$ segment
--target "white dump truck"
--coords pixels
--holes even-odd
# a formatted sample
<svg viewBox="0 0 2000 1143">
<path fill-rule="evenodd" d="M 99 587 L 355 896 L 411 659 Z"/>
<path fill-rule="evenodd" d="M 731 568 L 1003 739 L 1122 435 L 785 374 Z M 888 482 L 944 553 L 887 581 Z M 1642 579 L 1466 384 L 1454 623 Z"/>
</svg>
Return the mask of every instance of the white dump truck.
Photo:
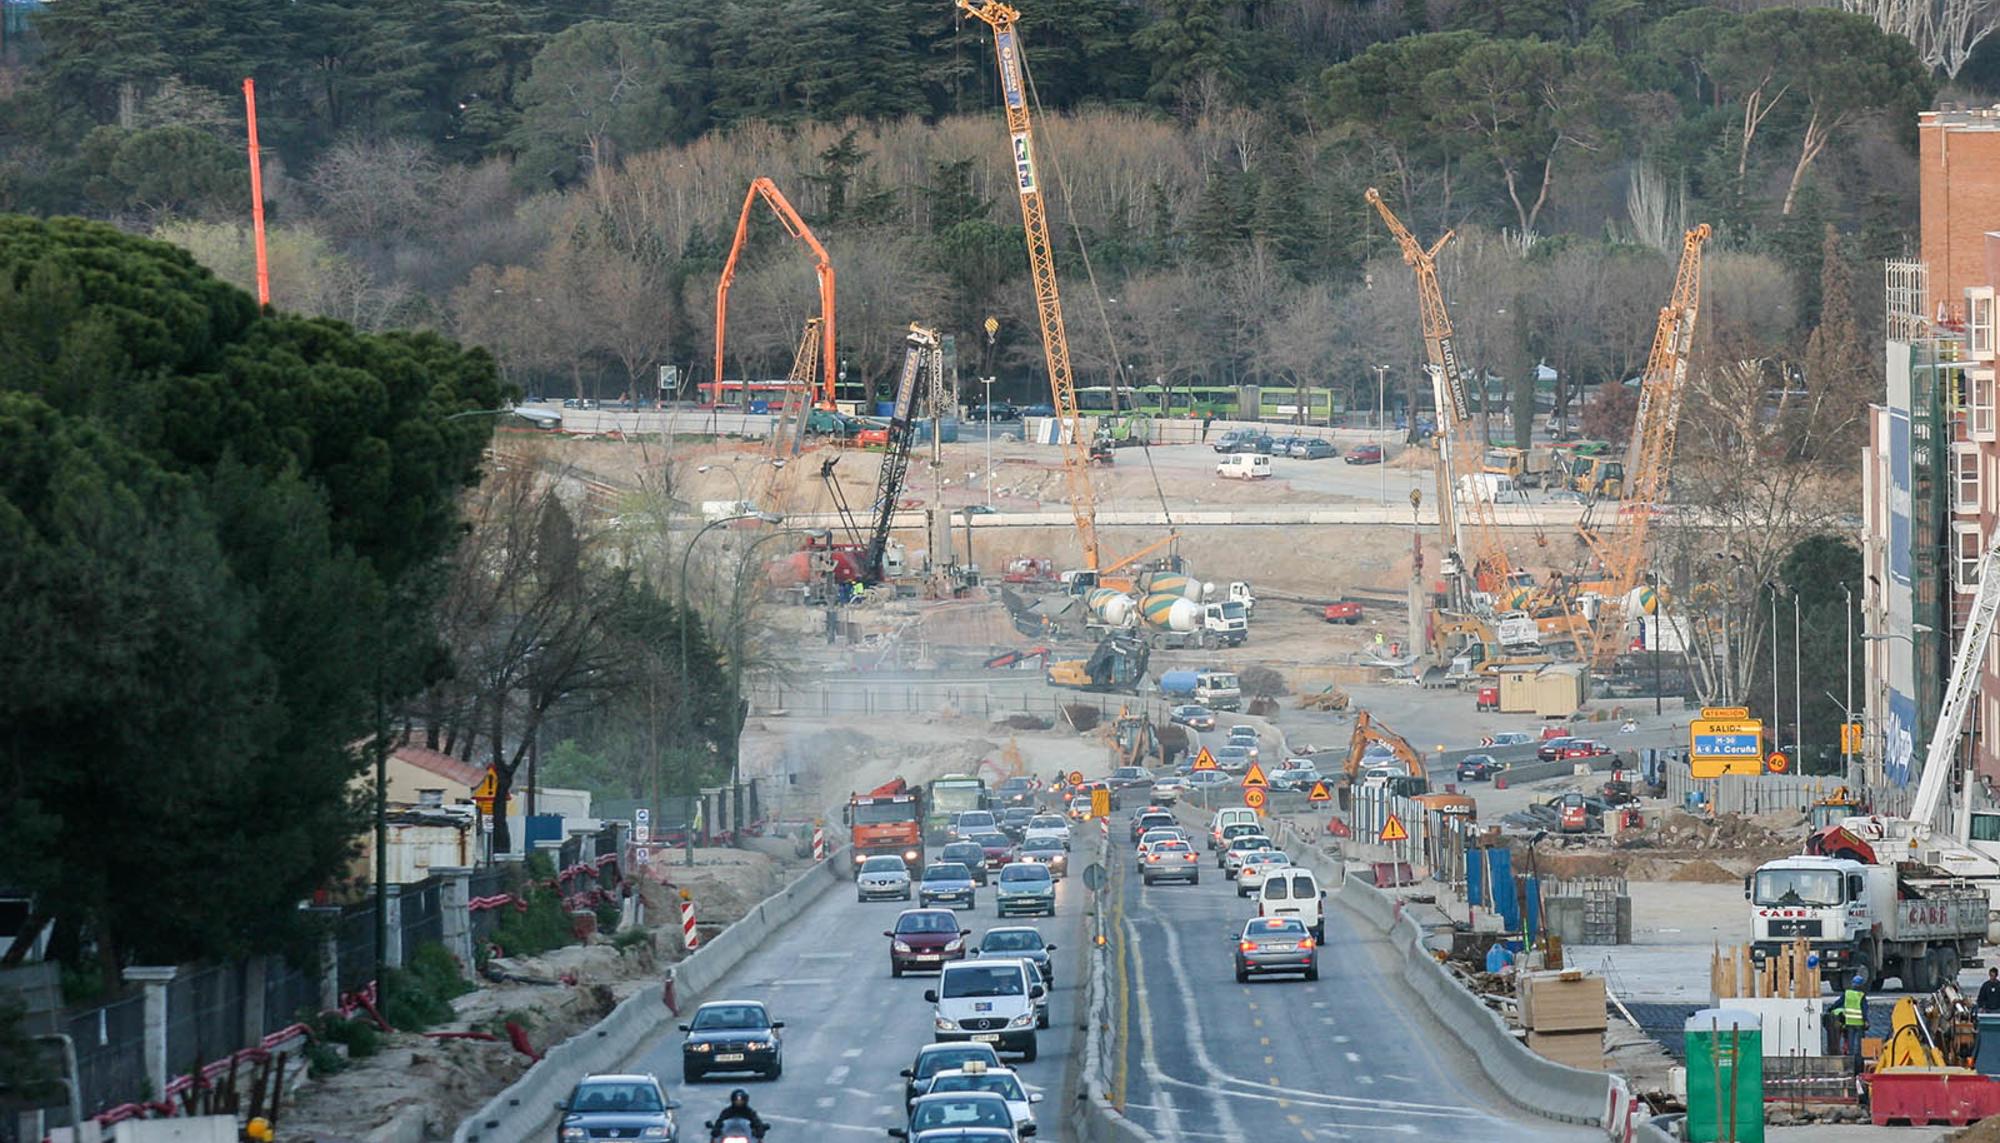
<svg viewBox="0 0 2000 1143">
<path fill-rule="evenodd" d="M 1890 977 L 1898 978 L 1906 991 L 1929 993 L 1956 977 L 1961 966 L 1979 966 L 1978 948 L 1986 933 L 1988 905 L 1983 889 L 1965 880 L 1916 863 L 1868 864 L 1842 858 L 1797 855 L 1765 863 L 1746 882 L 1745 891 L 1752 904 L 1752 954 L 1760 961 L 1803 936 L 1820 957 L 1822 977 L 1838 991 L 1855 972 L 1863 973 L 1871 990 Z"/>
</svg>

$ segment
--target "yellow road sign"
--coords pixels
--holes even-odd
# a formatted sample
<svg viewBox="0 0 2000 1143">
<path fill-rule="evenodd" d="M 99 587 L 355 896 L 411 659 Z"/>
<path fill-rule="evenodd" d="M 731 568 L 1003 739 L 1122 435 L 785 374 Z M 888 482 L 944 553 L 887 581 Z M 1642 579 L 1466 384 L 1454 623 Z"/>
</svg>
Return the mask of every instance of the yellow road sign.
<svg viewBox="0 0 2000 1143">
<path fill-rule="evenodd" d="M 1399 841 L 1407 840 L 1409 836 L 1406 829 L 1398 816 L 1391 814 L 1387 819 L 1379 834 L 1378 841 L 1383 844 Z"/>
<path fill-rule="evenodd" d="M 1332 799 L 1332 795 L 1324 781 L 1315 781 L 1308 795 L 1309 802 L 1315 803 L 1328 801 Z"/>
<path fill-rule="evenodd" d="M 1102 818 L 1108 817 L 1111 812 L 1111 797 L 1109 789 L 1100 789 L 1092 790 L 1091 799 L 1091 811 L 1093 817 Z"/>
<path fill-rule="evenodd" d="M 1841 745 L 1843 755 L 1853 755 L 1862 753 L 1864 749 L 1863 728 L 1862 724 L 1858 722 L 1851 722 L 1842 724 Z"/>
<path fill-rule="evenodd" d="M 1250 788 L 1245 791 L 1244 796 L 1245 805 L 1261 813 L 1264 809 L 1267 799 L 1266 791 L 1261 788 Z"/>
<path fill-rule="evenodd" d="M 491 814 L 497 796 L 498 788 L 497 771 L 489 766 L 481 783 L 472 793 L 472 798 L 481 813 Z"/>
<path fill-rule="evenodd" d="M 1790 758 L 1782 751 L 1772 751 L 1766 759 L 1766 765 L 1769 773 L 1783 774 L 1789 770 Z"/>
<path fill-rule="evenodd" d="M 1702 719 L 1715 720 L 1745 720 L 1750 718 L 1750 713 L 1747 707 L 1703 707 L 1701 714 Z"/>
<path fill-rule="evenodd" d="M 1191 770 L 1198 771 L 1212 771 L 1218 769 L 1218 764 L 1206 746 L 1200 748 Z"/>
<path fill-rule="evenodd" d="M 1765 755 L 1761 721 L 1756 719 L 1695 719 L 1690 724 L 1689 764 L 1691 776 L 1701 779 L 1712 778 L 1731 773 L 1757 774 L 1763 771 Z"/>
<path fill-rule="evenodd" d="M 1067 775 L 1068 783 L 1073 786 L 1081 785 L 1083 781 L 1083 776 L 1079 770 L 1073 770 Z"/>
<path fill-rule="evenodd" d="M 1269 784 L 1259 763 L 1251 762 L 1242 780 L 1242 785 L 1246 788 L 1267 788 Z"/>
</svg>

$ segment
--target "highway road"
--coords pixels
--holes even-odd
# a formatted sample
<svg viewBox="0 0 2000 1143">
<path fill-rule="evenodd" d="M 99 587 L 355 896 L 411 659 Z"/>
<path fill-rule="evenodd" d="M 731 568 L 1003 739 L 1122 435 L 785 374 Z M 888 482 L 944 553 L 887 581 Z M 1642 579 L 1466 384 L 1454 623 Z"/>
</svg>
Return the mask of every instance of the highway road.
<svg viewBox="0 0 2000 1143">
<path fill-rule="evenodd" d="M 661 1034 L 625 1066 L 656 1074 L 684 1107 L 680 1113 L 683 1143 L 700 1143 L 708 1137 L 700 1124 L 714 1116 L 737 1085 L 749 1089 L 754 1107 L 773 1124 L 771 1143 L 813 1140 L 887 1140 L 885 1129 L 904 1125 L 902 1070 L 932 1037 L 931 1007 L 921 996 L 936 984 L 936 976 L 889 977 L 886 930 L 906 905 L 898 901 L 858 903 L 849 890 L 836 888 L 810 907 L 785 929 L 787 939 L 753 953 L 703 998 L 764 1000 L 775 1019 L 785 1020 L 785 1073 L 775 1083 L 720 1076 L 691 1086 L 681 1083 L 680 1034 L 663 1008 Z M 1069 1068 L 1084 996 L 1082 966 L 1084 904 L 1089 895 L 1076 876 L 1060 882 L 1056 918 L 995 918 L 990 887 L 978 890 L 978 908 L 959 914 L 976 939 L 991 927 L 1034 924 L 1058 947 L 1049 1028 L 1040 1032 L 1038 1060 L 1030 1065 L 1003 1057 L 1044 1100 L 1037 1108 L 1045 1139 L 1063 1140 L 1064 1080 Z"/>
<path fill-rule="evenodd" d="M 1113 921 L 1122 928 L 1126 1007 L 1125 1114 L 1165 1143 L 1216 1140 L 1372 1140 L 1397 1136 L 1499 1143 L 1602 1139 L 1602 1132 L 1557 1124 L 1517 1108 L 1496 1091 L 1403 983 L 1382 937 L 1337 907 L 1329 914 L 1318 982 L 1282 976 L 1234 982 L 1233 937 L 1253 911 L 1202 848 L 1205 864 L 1199 886 L 1164 883 L 1148 888 L 1128 868 L 1118 873 Z"/>
</svg>

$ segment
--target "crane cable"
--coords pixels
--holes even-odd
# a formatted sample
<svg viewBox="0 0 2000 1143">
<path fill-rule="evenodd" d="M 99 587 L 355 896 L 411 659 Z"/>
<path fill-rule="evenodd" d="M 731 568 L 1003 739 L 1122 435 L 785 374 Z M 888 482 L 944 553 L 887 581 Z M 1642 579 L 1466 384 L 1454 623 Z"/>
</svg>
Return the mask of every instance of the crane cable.
<svg viewBox="0 0 2000 1143">
<path fill-rule="evenodd" d="M 1039 99 L 1026 52 L 1019 52 L 1018 57 L 1035 120 L 1043 124 L 1043 149 L 1049 160 L 1086 273 L 1113 367 L 1113 393 L 1125 375 L 1125 365 L 1119 352 L 1091 258 L 1072 201 L 1070 185 L 1063 173 L 1058 151 L 1053 145 L 1047 126 L 1050 122 Z M 1156 468 L 1150 454 L 1150 439 L 1142 438 L 1140 444 L 1162 509 L 1164 526 L 1171 532 L 1173 528 L 1170 508 Z"/>
</svg>

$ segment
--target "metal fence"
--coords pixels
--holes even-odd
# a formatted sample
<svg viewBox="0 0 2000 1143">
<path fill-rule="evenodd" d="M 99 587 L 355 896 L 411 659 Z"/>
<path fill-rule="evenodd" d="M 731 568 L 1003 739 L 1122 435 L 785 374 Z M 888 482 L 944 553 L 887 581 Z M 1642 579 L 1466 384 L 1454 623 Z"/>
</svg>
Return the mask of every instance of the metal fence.
<svg viewBox="0 0 2000 1143">
<path fill-rule="evenodd" d="M 444 933 L 441 883 L 434 878 L 421 883 L 404 887 L 400 900 L 400 913 L 403 955 L 407 959 L 421 944 L 442 942 Z"/>
<path fill-rule="evenodd" d="M 268 1035 L 299 1021 L 301 1017 L 318 1011 L 320 1004 L 320 973 L 316 964 L 295 965 L 272 957 L 267 963 L 264 991 L 264 1017 L 261 1035 Z"/>
<path fill-rule="evenodd" d="M 1694 779 L 1685 768 L 1671 765 L 1666 768 L 1667 798 L 1670 804 L 1690 812 L 1706 812 L 1750 814 L 1799 811 L 1844 785 L 1841 778 L 1830 776 L 1766 775 L 1726 775 L 1712 779 Z"/>
<path fill-rule="evenodd" d="M 77 1054 L 79 1097 L 87 1116 L 138 1097 L 147 1088 L 147 1072 L 144 1054 L 145 1002 L 143 995 L 136 995 L 66 1017 L 63 1030 L 72 1038 Z"/>
<path fill-rule="evenodd" d="M 362 905 L 343 909 L 336 923 L 336 943 L 338 963 L 338 989 L 344 994 L 364 989 L 373 978 L 376 961 L 376 920 L 373 905 Z"/>
<path fill-rule="evenodd" d="M 476 870 L 470 875 L 468 894 L 472 900 L 499 895 L 507 890 L 507 872 L 495 866 Z M 502 919 L 502 911 L 497 909 L 476 909 L 470 913 L 470 923 L 475 946 L 490 938 Z"/>
<path fill-rule="evenodd" d="M 205 968 L 182 970 L 167 987 L 167 1067 L 169 1075 L 181 1075 L 242 1046 L 242 968 L 239 963 Z"/>
<path fill-rule="evenodd" d="M 824 717 L 925 713 L 944 711 L 985 718 L 1023 712 L 1060 723 L 1065 706 L 1079 705 L 1095 708 L 1103 718 L 1112 718 L 1122 709 L 1165 721 L 1170 704 L 1154 697 L 1051 690 L 1038 678 L 1031 681 L 956 682 L 929 683 L 885 681 L 877 685 L 823 686 L 796 688 L 772 685 L 752 689 L 753 708 L 766 711 L 782 709 L 796 714 Z"/>
</svg>

